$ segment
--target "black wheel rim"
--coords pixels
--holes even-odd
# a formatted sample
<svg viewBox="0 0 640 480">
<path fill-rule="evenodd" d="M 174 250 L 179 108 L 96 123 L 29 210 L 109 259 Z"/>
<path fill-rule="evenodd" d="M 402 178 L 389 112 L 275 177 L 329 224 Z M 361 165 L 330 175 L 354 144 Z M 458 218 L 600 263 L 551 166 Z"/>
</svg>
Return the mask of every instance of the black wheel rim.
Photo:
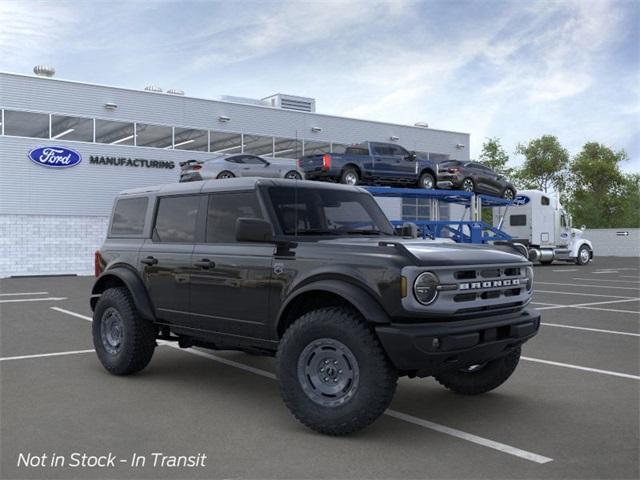
<svg viewBox="0 0 640 480">
<path fill-rule="evenodd" d="M 473 181 L 469 179 L 465 179 L 463 183 L 463 190 L 468 192 L 472 192 L 473 190 Z"/>
<path fill-rule="evenodd" d="M 321 338 L 310 343 L 300 354 L 297 367 L 298 379 L 306 396 L 315 403 L 324 407 L 336 407 L 342 405 L 351 399 L 358 389 L 360 374 L 357 360 L 349 348 L 339 341 L 328 338 Z"/>
<path fill-rule="evenodd" d="M 120 351 L 124 338 L 124 323 L 120 314 L 115 308 L 109 306 L 102 315 L 100 326 L 101 339 L 103 346 L 108 353 L 114 355 Z"/>
</svg>

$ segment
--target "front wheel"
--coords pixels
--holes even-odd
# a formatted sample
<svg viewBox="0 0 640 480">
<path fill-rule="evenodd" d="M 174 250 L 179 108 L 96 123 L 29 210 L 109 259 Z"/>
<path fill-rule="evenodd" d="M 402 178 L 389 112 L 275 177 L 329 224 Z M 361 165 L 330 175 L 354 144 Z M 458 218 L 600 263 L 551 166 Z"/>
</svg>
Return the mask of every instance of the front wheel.
<svg viewBox="0 0 640 480">
<path fill-rule="evenodd" d="M 301 423 L 318 432 L 331 435 L 345 435 L 365 428 L 377 419 L 390 404 L 396 388 L 397 372 L 388 360 L 376 338 L 357 313 L 347 308 L 332 307 L 312 311 L 298 318 L 284 335 L 279 346 L 276 362 L 276 369 L 282 397 L 288 408 Z"/>
<path fill-rule="evenodd" d="M 456 393 L 467 395 L 475 395 L 485 393 L 494 389 L 501 385 L 511 376 L 518 364 L 522 350 L 519 347 L 507 355 L 491 361 L 478 365 L 474 365 L 461 369 L 442 373 L 434 377 L 442 385 Z"/>
<path fill-rule="evenodd" d="M 146 367 L 152 358 L 156 344 L 157 329 L 154 324 L 140 317 L 136 309 L 129 291 L 123 287 L 107 289 L 99 298 L 94 311 L 92 329 L 94 347 L 100 361 L 109 372 L 116 375 L 126 375 L 138 372 Z"/>
<path fill-rule="evenodd" d="M 576 259 L 576 263 L 579 265 L 585 265 L 589 263 L 591 259 L 591 254 L 590 250 L 586 245 L 582 245 L 579 249 L 578 254 Z"/>
</svg>

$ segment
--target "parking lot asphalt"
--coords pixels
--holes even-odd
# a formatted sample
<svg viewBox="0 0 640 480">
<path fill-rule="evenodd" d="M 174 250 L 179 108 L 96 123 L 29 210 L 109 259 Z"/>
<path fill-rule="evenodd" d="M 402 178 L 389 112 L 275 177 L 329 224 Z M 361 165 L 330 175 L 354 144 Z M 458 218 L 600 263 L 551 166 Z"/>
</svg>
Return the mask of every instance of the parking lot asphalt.
<svg viewBox="0 0 640 480">
<path fill-rule="evenodd" d="M 535 267 L 534 307 L 541 309 L 543 325 L 539 334 L 523 347 L 523 358 L 514 375 L 496 391 L 470 398 L 451 393 L 431 379 L 401 379 L 391 409 L 370 428 L 349 437 L 337 438 L 316 434 L 296 422 L 281 401 L 274 378 L 272 359 L 231 352 L 216 352 L 159 345 L 150 366 L 132 377 L 112 377 L 100 365 L 92 349 L 88 295 L 93 279 L 89 277 L 9 278 L 0 281 L 0 478 L 511 478 L 635 478 L 639 477 L 640 359 L 640 258 L 603 257 L 584 267 L 563 263 Z M 152 466 L 153 452 L 169 455 L 207 455 L 204 466 L 184 467 Z M 113 453 L 118 459 L 113 467 L 71 467 L 70 457 L 73 452 L 101 455 Z M 21 455 L 64 456 L 66 466 L 17 466 Z M 147 459 L 145 466 L 133 466 L 130 460 L 134 453 Z"/>
</svg>

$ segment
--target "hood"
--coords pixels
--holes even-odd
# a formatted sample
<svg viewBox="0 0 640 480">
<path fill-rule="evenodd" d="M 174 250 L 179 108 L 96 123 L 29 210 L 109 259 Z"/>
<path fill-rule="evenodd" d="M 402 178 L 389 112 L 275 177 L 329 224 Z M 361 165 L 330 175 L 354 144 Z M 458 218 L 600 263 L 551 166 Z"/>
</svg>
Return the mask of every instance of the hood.
<svg viewBox="0 0 640 480">
<path fill-rule="evenodd" d="M 485 265 L 490 264 L 512 264 L 528 262 L 528 260 L 511 250 L 509 246 L 480 245 L 451 243 L 446 241 L 415 239 L 405 239 L 397 237 L 377 237 L 351 238 L 339 238 L 321 241 L 321 243 L 328 243 L 337 245 L 385 248 L 392 248 L 388 246 L 379 246 L 379 242 L 392 242 L 404 246 L 416 260 L 418 265 L 425 266 Z"/>
</svg>

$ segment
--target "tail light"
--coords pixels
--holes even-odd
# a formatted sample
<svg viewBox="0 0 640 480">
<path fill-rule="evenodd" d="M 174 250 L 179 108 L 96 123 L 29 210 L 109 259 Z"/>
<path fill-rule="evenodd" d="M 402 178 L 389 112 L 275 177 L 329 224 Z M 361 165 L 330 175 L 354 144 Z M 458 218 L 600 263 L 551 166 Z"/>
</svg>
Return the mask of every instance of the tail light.
<svg viewBox="0 0 640 480">
<path fill-rule="evenodd" d="M 94 256 L 94 273 L 95 277 L 99 277 L 103 271 L 104 261 L 101 255 L 99 250 L 96 250 Z"/>
<path fill-rule="evenodd" d="M 460 171 L 460 168 L 456 167 L 452 167 L 454 168 L 449 168 L 448 171 L 450 173 L 456 173 Z"/>
<path fill-rule="evenodd" d="M 202 167 L 202 165 L 195 165 L 190 169 L 195 170 L 200 170 Z"/>
<path fill-rule="evenodd" d="M 322 158 L 323 163 L 322 165 L 322 169 L 325 170 L 325 171 L 330 169 L 331 167 L 331 162 L 332 158 L 330 154 L 324 154 Z"/>
<path fill-rule="evenodd" d="M 299 159 L 297 159 L 296 162 L 297 167 L 299 168 L 301 165 L 301 160 Z"/>
</svg>

